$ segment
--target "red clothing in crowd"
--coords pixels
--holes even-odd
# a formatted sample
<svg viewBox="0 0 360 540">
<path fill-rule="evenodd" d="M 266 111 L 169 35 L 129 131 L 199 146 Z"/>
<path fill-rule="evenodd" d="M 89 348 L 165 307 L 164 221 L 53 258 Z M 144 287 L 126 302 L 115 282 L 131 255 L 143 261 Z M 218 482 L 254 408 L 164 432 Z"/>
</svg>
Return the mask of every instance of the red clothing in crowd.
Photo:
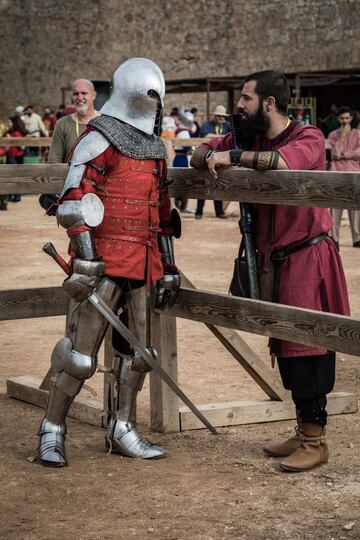
<svg viewBox="0 0 360 540">
<path fill-rule="evenodd" d="M 15 147 L 9 147 L 7 150 L 6 155 L 11 158 L 18 158 L 23 156 L 24 152 L 22 148 L 21 147 L 17 147 L 13 146 Z M 12 137 L 23 137 L 22 133 L 18 131 L 14 131 L 9 135 Z"/>
<path fill-rule="evenodd" d="M 56 116 L 53 114 L 45 114 L 42 119 L 49 136 L 52 136 L 57 120 Z"/>
<path fill-rule="evenodd" d="M 287 257 L 281 267 L 279 298 L 279 303 L 309 309 L 346 315 L 350 315 L 350 309 L 345 278 L 340 257 L 334 243 L 329 237 L 315 244 L 300 250 Z M 258 138 L 254 150 L 260 151 L 277 150 L 290 170 L 325 170 L 325 144 L 323 135 L 320 130 L 312 126 L 299 126 L 297 121 L 292 121 L 288 128 L 274 139 Z M 274 216 L 274 233 L 271 248 L 274 250 L 298 244 L 331 230 L 332 220 L 328 209 L 283 205 L 276 205 Z M 271 352 L 280 357 L 303 356 L 325 354 L 326 349 L 275 339 L 271 339 Z M 268 232 L 270 205 L 260 205 L 255 206 L 257 211 L 256 230 L 256 246 L 260 253 L 264 253 Z M 232 136 L 228 135 L 205 142 L 202 146 L 219 151 L 233 149 Z"/>
<path fill-rule="evenodd" d="M 105 275 L 140 280 L 156 281 L 163 276 L 163 267 L 157 241 L 157 233 L 169 234 L 171 204 L 167 188 L 160 185 L 156 160 L 140 160 L 127 157 L 120 153 L 114 146 L 110 145 L 104 152 L 90 162 L 106 170 L 104 177 L 88 164 L 79 188 L 68 189 L 61 200 L 79 200 L 87 193 L 96 193 L 102 201 L 105 209 L 103 222 L 93 230 L 97 254 L 105 261 Z M 166 161 L 160 160 L 160 176 L 163 181 L 166 175 Z"/>
</svg>

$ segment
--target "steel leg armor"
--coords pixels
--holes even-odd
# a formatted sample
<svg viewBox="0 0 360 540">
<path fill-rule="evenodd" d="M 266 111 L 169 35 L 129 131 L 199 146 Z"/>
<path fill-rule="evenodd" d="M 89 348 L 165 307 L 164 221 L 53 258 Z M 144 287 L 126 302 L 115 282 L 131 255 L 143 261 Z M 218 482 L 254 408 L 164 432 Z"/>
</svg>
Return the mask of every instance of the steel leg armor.
<svg viewBox="0 0 360 540">
<path fill-rule="evenodd" d="M 90 302 L 86 301 L 79 305 L 70 302 L 69 311 L 67 318 L 66 336 L 57 343 L 52 354 L 51 362 L 54 370 L 54 374 L 49 394 L 45 417 L 42 422 L 39 431 L 40 440 L 38 450 L 38 457 L 43 464 L 62 467 L 67 464 L 65 449 L 65 442 L 66 428 L 65 419 L 72 402 L 81 389 L 85 380 L 92 376 L 96 369 L 98 352 L 106 331 L 108 323 Z M 121 296 L 121 291 L 111 280 L 103 279 L 96 291 L 111 309 L 115 309 Z"/>
<path fill-rule="evenodd" d="M 146 373 L 151 370 L 144 360 L 137 353 L 133 356 L 115 356 L 112 374 L 113 379 L 110 386 L 109 401 L 109 408 L 108 429 L 106 439 L 106 446 L 114 453 L 119 453 L 131 457 L 136 457 L 145 459 L 158 458 L 163 456 L 165 452 L 160 446 L 153 444 L 139 434 L 136 430 L 132 422 L 134 409 L 138 392 L 142 389 Z"/>
</svg>

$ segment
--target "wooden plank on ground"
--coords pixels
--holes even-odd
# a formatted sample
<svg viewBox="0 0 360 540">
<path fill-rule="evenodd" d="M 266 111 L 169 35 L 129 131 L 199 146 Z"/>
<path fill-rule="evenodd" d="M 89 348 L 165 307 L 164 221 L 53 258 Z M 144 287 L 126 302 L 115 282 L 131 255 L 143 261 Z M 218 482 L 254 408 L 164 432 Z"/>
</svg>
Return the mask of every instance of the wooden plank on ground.
<svg viewBox="0 0 360 540">
<path fill-rule="evenodd" d="M 48 392 L 39 388 L 42 379 L 32 376 L 21 376 L 7 379 L 7 396 L 45 408 L 47 401 Z M 69 411 L 69 416 L 84 422 L 101 427 L 102 423 L 102 401 L 92 398 L 85 397 L 83 392 L 74 401 Z"/>
<path fill-rule="evenodd" d="M 4 290 L 0 292 L 0 320 L 10 320 L 30 318 L 56 316 L 62 315 L 66 314 L 69 298 L 64 291 L 62 287 L 47 287 L 45 288 L 21 289 Z"/>
<path fill-rule="evenodd" d="M 186 194 L 188 198 L 251 202 L 269 204 L 278 204 L 356 209 L 360 208 L 360 172 L 296 171 L 292 170 L 259 172 L 252 170 L 235 168 L 221 171 L 217 179 L 211 179 L 207 171 L 201 171 L 190 168 L 172 168 L 168 169 L 169 191 L 172 197 Z M 0 194 L 57 193 L 61 191 L 68 168 L 66 164 L 37 164 L 33 165 L 1 165 L 0 170 Z"/>
<path fill-rule="evenodd" d="M 311 310 L 302 309 L 284 305 L 197 290 L 181 288 L 177 302 L 172 308 L 168 308 L 165 313 L 174 316 L 205 323 L 235 329 L 303 344 L 320 346 L 332 350 L 360 356 L 360 319 Z"/>
<path fill-rule="evenodd" d="M 150 405 L 151 427 L 153 430 L 163 432 L 180 431 L 179 416 L 179 399 L 153 370 L 150 374 Z M 161 366 L 177 384 L 178 381 L 177 345 L 176 326 L 176 319 L 174 318 L 165 316 L 161 313 L 155 313 L 153 317 L 152 326 L 152 342 L 158 353 L 158 360 Z"/>
<path fill-rule="evenodd" d="M 288 392 L 284 390 L 279 377 L 277 373 L 266 364 L 249 346 L 240 336 L 237 332 L 228 328 L 223 328 L 216 326 L 207 324 L 208 329 L 212 332 L 239 363 L 262 389 L 270 398 L 281 401 L 288 398 Z M 185 274 L 181 273 L 181 285 L 195 290 L 195 287 Z"/>
<path fill-rule="evenodd" d="M 264 401 L 244 401 L 202 405 L 198 406 L 199 409 L 215 427 L 266 422 L 291 419 L 295 418 L 294 405 L 290 402 L 278 402 L 268 400 Z M 31 376 L 11 377 L 7 381 L 7 396 L 44 408 L 47 402 L 48 391 L 38 389 L 42 379 Z M 75 400 L 69 411 L 69 416 L 78 420 L 101 427 L 102 423 L 102 401 L 92 398 L 84 397 L 82 392 Z M 328 404 L 327 408 L 330 415 L 352 413 L 358 410 L 357 395 L 348 393 L 341 392 L 328 394 Z M 181 430 L 202 429 L 203 425 L 187 407 L 183 406 L 179 408 L 180 416 Z"/>
<path fill-rule="evenodd" d="M 279 402 L 269 400 L 265 401 L 238 401 L 225 403 L 207 404 L 198 406 L 199 409 L 214 427 L 229 426 L 285 420 L 294 419 L 295 415 L 294 405 L 291 401 Z M 327 411 L 331 415 L 352 413 L 358 411 L 358 399 L 356 394 L 340 392 L 328 394 Z M 180 408 L 180 416 L 181 430 L 202 429 L 203 425 L 186 406 Z"/>
</svg>

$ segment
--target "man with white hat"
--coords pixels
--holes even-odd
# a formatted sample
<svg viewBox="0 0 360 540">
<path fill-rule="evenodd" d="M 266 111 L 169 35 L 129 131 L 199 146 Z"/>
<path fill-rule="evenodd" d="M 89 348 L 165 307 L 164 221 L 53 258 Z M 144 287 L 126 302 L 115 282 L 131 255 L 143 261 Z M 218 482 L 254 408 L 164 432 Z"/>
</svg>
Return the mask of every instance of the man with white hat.
<svg viewBox="0 0 360 540">
<path fill-rule="evenodd" d="M 213 120 L 208 121 L 203 124 L 200 129 L 200 137 L 205 137 L 210 135 L 214 135 L 218 136 L 220 135 L 224 135 L 230 132 L 230 125 L 227 119 L 230 116 L 227 113 L 226 108 L 222 105 L 217 105 L 213 113 Z"/>
<path fill-rule="evenodd" d="M 28 132 L 27 131 L 25 127 L 24 118 L 23 120 L 24 107 L 20 105 L 15 108 L 15 114 L 14 116 L 18 118 L 18 121 L 17 122 L 19 127 L 21 127 L 21 131 L 24 135 Z"/>
<path fill-rule="evenodd" d="M 213 113 L 213 120 L 208 121 L 203 124 L 200 129 L 200 137 L 219 137 L 217 136 L 225 135 L 230 132 L 230 125 L 227 121 L 228 116 L 226 109 L 223 105 L 217 105 Z M 222 201 L 214 201 L 214 205 L 216 217 L 223 219 L 226 217 L 223 207 Z M 200 199 L 197 202 L 197 206 L 195 215 L 195 219 L 200 219 L 202 218 L 205 201 L 206 200 Z"/>
</svg>

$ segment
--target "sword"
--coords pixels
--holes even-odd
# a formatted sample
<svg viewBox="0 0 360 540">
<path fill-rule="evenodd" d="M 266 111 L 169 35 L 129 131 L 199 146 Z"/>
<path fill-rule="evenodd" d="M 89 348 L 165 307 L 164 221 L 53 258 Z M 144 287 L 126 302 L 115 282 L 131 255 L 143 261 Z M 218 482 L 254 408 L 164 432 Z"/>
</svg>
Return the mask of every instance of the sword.
<svg viewBox="0 0 360 540">
<path fill-rule="evenodd" d="M 142 357 L 145 361 L 162 379 L 169 387 L 188 407 L 193 413 L 209 430 L 212 434 L 217 435 L 218 433 L 216 430 L 199 410 L 184 393 L 180 388 L 159 364 L 151 354 L 147 348 L 143 347 L 136 337 L 118 318 L 98 294 L 94 291 L 87 298 L 104 317 L 130 344 Z M 69 267 L 52 245 L 52 250 L 43 250 L 48 254 L 65 270 L 65 264 L 69 270 Z"/>
<path fill-rule="evenodd" d="M 95 291 L 87 298 L 103 316 L 130 344 L 142 357 L 151 368 L 160 375 L 160 376 L 170 388 L 189 408 L 198 418 L 213 434 L 217 434 L 216 430 L 183 392 L 179 387 L 160 365 L 158 363 L 147 349 L 141 345 L 141 344 L 129 329 L 115 316 L 113 312 L 97 293 Z"/>
</svg>

